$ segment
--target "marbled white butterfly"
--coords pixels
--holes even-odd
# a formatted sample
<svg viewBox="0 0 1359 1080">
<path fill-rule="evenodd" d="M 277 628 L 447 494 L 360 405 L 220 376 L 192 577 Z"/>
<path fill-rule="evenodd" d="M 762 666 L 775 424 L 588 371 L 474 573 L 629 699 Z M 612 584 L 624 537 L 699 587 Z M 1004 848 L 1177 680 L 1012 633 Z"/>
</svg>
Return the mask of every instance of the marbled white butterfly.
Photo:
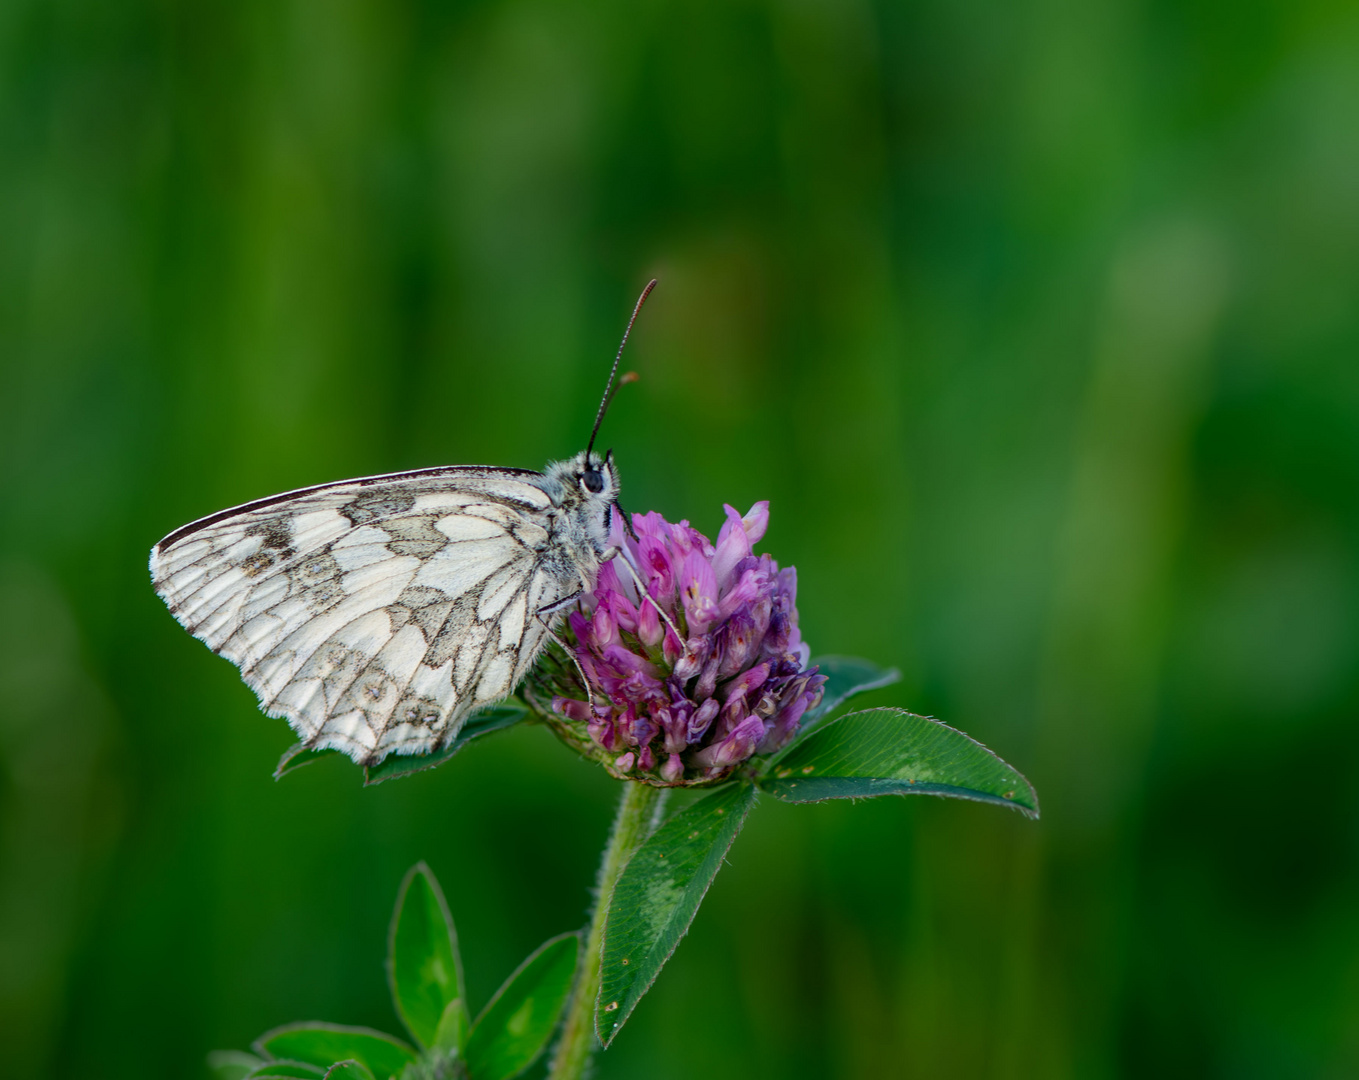
<svg viewBox="0 0 1359 1080">
<path fill-rule="evenodd" d="M 171 532 L 151 551 L 150 570 L 155 589 L 185 629 L 237 665 L 267 714 L 285 718 L 308 748 L 338 750 L 369 766 L 392 754 L 423 754 L 449 744 L 472 711 L 502 700 L 515 689 L 553 633 L 551 627 L 582 593 L 593 589 L 600 566 L 618 552 L 607 545 L 620 480 L 611 455 L 592 452 L 595 437 L 614 390 L 621 345 L 586 450 L 543 471 L 477 466 L 440 467 L 334 482 L 275 495 L 207 516 Z M 628 330 L 653 286 L 652 280 L 637 302 Z"/>
</svg>

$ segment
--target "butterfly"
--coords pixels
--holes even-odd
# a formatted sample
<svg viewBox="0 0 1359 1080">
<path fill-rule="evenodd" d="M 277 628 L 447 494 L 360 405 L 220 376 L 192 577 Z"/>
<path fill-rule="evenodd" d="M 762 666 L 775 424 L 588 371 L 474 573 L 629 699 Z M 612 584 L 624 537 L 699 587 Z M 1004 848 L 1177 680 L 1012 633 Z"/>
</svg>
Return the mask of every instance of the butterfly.
<svg viewBox="0 0 1359 1080">
<path fill-rule="evenodd" d="M 584 592 L 592 591 L 600 567 L 618 552 L 609 546 L 610 522 L 620 489 L 612 452 L 594 453 L 594 441 L 613 394 L 629 377 L 614 383 L 620 356 L 641 306 L 656 284 L 653 279 L 640 296 L 620 345 L 587 447 L 573 457 L 549 464 L 543 472 L 482 466 L 438 467 L 332 482 L 264 498 L 199 519 L 168 534 L 150 552 L 153 588 L 188 632 L 237 665 L 267 715 L 285 718 L 307 748 L 340 750 L 361 764 L 374 765 L 390 754 L 426 754 L 451 743 L 470 714 L 511 694 L 552 636 L 553 626 Z"/>
</svg>

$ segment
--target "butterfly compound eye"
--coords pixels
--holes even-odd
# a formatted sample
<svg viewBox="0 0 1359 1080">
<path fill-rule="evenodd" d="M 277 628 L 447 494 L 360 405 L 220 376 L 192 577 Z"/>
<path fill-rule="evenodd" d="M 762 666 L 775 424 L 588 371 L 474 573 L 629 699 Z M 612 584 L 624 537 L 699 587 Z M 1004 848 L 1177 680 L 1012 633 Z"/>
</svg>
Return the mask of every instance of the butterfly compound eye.
<svg viewBox="0 0 1359 1080">
<path fill-rule="evenodd" d="M 594 469 L 587 469 L 582 475 L 582 484 L 590 493 L 595 494 L 602 492 L 604 485 L 604 481 L 600 472 Z"/>
</svg>

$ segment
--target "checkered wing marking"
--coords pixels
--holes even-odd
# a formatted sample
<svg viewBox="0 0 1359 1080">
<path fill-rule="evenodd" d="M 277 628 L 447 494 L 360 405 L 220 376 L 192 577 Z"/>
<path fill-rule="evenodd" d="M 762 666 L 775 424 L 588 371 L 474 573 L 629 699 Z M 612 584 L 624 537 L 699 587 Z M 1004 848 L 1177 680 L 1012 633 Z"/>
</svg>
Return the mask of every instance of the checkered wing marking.
<svg viewBox="0 0 1359 1080">
<path fill-rule="evenodd" d="M 551 502 L 530 472 L 488 468 L 451 468 L 342 482 L 267 499 L 205 518 L 170 535 L 151 552 L 153 586 L 185 629 L 238 666 L 267 714 L 285 718 L 308 746 L 339 749 L 361 763 L 374 764 L 389 753 L 422 754 L 451 741 L 470 712 L 510 694 L 545 642 L 546 632 L 534 612 L 563 598 L 569 588 L 543 565 L 553 545 Z"/>
</svg>

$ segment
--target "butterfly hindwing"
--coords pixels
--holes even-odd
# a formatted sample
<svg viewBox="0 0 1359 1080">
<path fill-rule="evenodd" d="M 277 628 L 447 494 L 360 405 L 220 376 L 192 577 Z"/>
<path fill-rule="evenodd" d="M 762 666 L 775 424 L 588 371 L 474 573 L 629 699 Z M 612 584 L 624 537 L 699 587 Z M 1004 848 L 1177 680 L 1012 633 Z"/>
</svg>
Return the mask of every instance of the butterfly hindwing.
<svg viewBox="0 0 1359 1080">
<path fill-rule="evenodd" d="M 342 482 L 274 497 L 205 518 L 169 535 L 152 552 L 151 569 L 156 590 L 187 630 L 236 664 L 269 715 L 285 717 L 308 746 L 339 749 L 359 761 L 374 762 L 389 753 L 426 753 L 452 738 L 470 711 L 508 695 L 534 660 L 547 634 L 536 613 L 574 591 L 551 567 L 552 503 L 535 472 L 487 468 L 446 468 Z"/>
</svg>

